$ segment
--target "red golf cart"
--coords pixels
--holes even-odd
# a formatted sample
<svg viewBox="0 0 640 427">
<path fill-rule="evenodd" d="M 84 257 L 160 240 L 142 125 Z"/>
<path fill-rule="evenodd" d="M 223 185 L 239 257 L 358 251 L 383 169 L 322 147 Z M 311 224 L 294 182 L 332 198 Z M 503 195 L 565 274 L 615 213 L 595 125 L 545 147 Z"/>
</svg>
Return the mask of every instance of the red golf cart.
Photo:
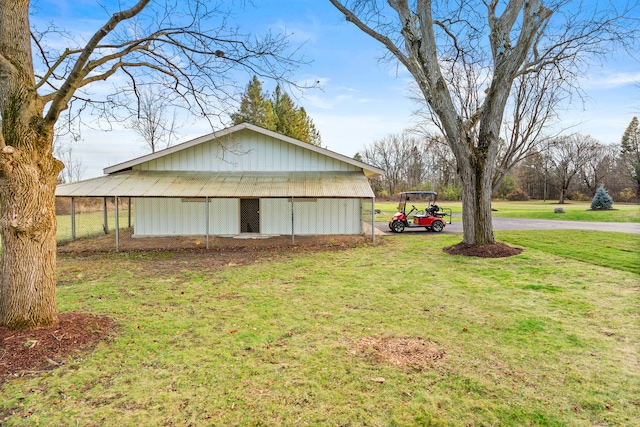
<svg viewBox="0 0 640 427">
<path fill-rule="evenodd" d="M 429 191 L 411 191 L 400 193 L 400 202 L 398 206 L 398 211 L 389 223 L 389 227 L 392 232 L 401 233 L 406 228 L 424 227 L 427 231 L 441 232 L 444 228 L 447 222 L 446 217 L 450 218 L 448 222 L 451 225 L 452 209 L 444 209 L 435 204 L 437 197 L 437 193 Z M 423 205 L 427 205 L 423 210 L 419 210 L 414 204 Z M 412 203 L 409 212 L 405 211 L 410 201 Z"/>
</svg>

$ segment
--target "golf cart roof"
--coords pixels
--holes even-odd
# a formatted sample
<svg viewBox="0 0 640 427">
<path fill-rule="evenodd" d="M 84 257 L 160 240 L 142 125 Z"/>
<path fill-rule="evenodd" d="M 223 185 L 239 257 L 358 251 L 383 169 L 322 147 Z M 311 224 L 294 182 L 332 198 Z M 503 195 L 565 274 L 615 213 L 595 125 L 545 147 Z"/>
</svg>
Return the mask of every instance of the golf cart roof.
<svg viewBox="0 0 640 427">
<path fill-rule="evenodd" d="M 416 194 L 423 195 L 437 195 L 437 193 L 433 191 L 409 191 L 407 192 L 402 192 L 399 194 L 410 195 Z"/>
</svg>

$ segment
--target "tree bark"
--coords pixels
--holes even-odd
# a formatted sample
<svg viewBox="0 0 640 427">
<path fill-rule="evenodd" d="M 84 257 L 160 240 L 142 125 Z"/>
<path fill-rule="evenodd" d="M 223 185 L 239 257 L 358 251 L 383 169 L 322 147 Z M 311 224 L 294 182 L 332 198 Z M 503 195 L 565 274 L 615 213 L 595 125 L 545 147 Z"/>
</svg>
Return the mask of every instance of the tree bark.
<svg viewBox="0 0 640 427">
<path fill-rule="evenodd" d="M 2 174 L 0 181 L 0 232 L 2 243 L 0 290 L 0 324 L 13 329 L 22 329 L 51 326 L 58 322 L 56 300 L 56 242 L 55 189 L 58 172 L 62 168 L 60 163 L 51 156 L 47 159 L 29 156 L 18 150 L 5 148 L 2 153 L 0 163 Z"/>
<path fill-rule="evenodd" d="M 28 11 L 29 4 L 28 0 L 0 0 L 0 110 L 2 121 L 0 140 L 0 234 L 2 249 L 0 260 L 0 325 L 15 329 L 51 326 L 57 322 L 56 291 L 56 241 L 55 188 L 58 175 L 63 166 L 52 154 L 53 136 L 53 123 L 48 123 L 43 119 L 44 105 L 36 92 L 31 51 Z"/>
<path fill-rule="evenodd" d="M 463 243 L 480 246 L 494 243 L 491 203 L 492 188 L 491 184 L 492 178 L 491 165 L 483 154 L 476 152 L 474 156 L 470 157 L 463 162 L 459 162 L 459 174 L 463 184 L 462 199 L 463 210 L 462 214 L 463 228 Z"/>
</svg>

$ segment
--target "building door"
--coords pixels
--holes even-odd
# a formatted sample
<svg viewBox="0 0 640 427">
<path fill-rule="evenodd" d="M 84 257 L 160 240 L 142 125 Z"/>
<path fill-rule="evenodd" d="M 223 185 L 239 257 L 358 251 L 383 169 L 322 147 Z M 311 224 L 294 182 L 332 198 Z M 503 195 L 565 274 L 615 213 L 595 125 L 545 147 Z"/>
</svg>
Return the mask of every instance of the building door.
<svg viewBox="0 0 640 427">
<path fill-rule="evenodd" d="M 260 199 L 240 199 L 240 226 L 241 233 L 260 233 L 260 215 L 259 211 L 260 207 Z"/>
</svg>

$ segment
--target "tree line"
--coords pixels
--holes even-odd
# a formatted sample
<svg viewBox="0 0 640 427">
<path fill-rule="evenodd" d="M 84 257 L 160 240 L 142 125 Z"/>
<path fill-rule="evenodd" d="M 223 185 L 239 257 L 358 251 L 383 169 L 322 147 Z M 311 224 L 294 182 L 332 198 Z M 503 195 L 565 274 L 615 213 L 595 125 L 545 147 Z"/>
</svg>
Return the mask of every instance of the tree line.
<svg viewBox="0 0 640 427">
<path fill-rule="evenodd" d="M 640 200 L 640 130 L 638 120 L 635 116 L 621 138 L 621 144 L 604 144 L 588 135 L 574 134 L 541 139 L 531 146 L 518 162 L 506 172 L 499 185 L 494 188 L 493 197 L 517 200 L 537 199 L 544 200 L 558 200 L 560 204 L 567 200 L 591 200 L 599 187 L 603 185 L 615 201 L 627 202 Z M 454 155 L 440 135 L 421 135 L 410 129 L 400 134 L 390 134 L 365 146 L 354 158 L 385 170 L 384 176 L 370 180 L 377 197 L 392 197 L 402 191 L 415 190 L 436 190 L 445 200 L 460 200 L 462 190 Z"/>
</svg>

